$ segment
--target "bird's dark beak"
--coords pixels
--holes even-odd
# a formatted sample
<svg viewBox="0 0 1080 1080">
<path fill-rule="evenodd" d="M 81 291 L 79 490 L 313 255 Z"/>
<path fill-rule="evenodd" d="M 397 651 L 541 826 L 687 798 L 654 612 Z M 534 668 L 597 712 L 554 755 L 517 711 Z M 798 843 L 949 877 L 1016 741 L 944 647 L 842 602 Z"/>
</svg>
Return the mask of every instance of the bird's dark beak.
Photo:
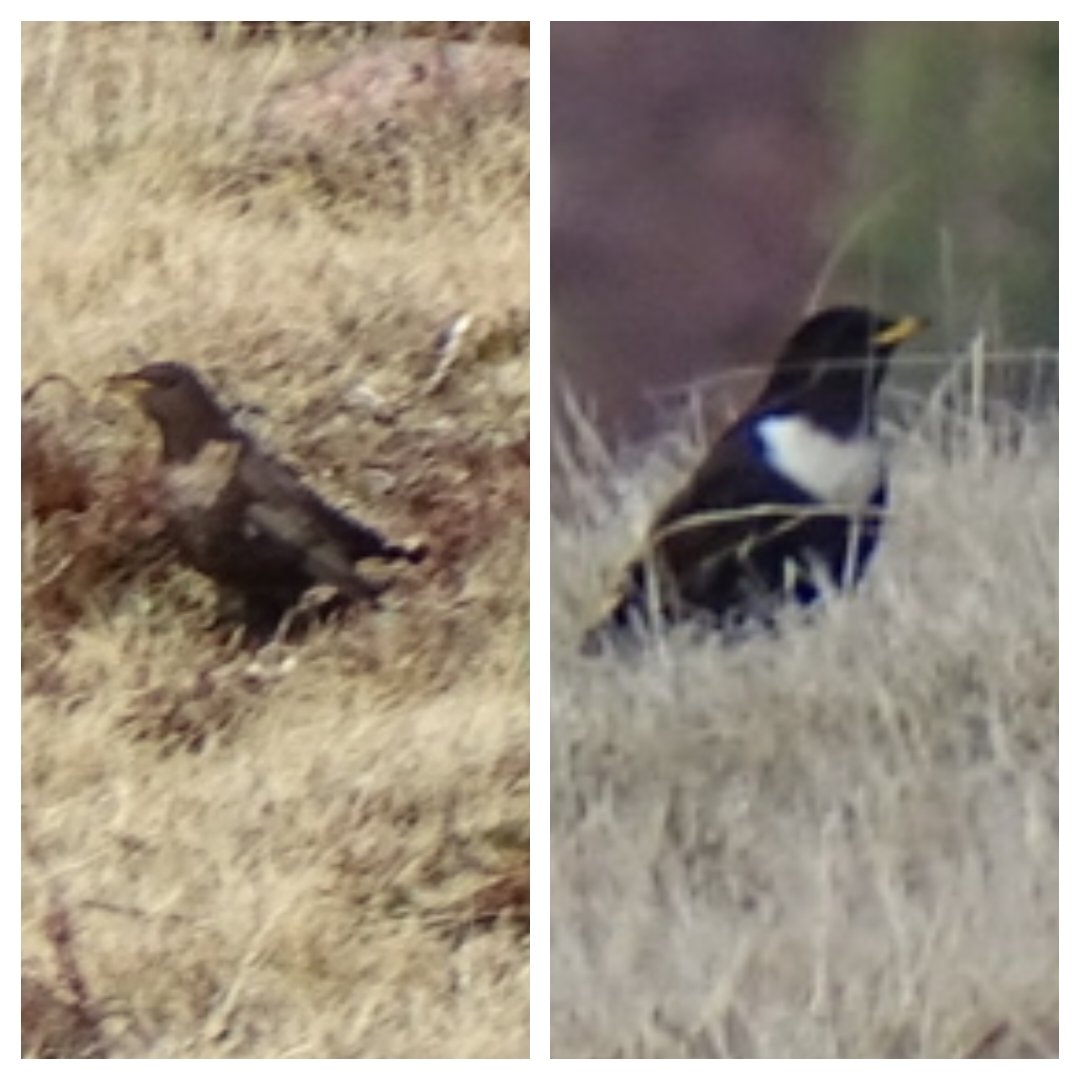
<svg viewBox="0 0 1080 1080">
<path fill-rule="evenodd" d="M 874 347 L 890 347 L 899 345 L 926 329 L 929 325 L 929 319 L 909 315 L 897 319 L 877 332 L 870 341 Z"/>
</svg>

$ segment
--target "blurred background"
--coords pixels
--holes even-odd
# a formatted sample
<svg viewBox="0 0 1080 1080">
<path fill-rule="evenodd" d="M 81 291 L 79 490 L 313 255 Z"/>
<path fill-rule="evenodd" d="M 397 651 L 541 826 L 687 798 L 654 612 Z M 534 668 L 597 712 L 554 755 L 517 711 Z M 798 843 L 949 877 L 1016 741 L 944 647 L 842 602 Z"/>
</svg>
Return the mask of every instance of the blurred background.
<svg viewBox="0 0 1080 1080">
<path fill-rule="evenodd" d="M 865 302 L 891 313 L 928 314 L 935 328 L 920 347 L 947 357 L 981 334 L 987 350 L 1007 363 L 1017 353 L 1056 360 L 1058 291 L 1057 264 L 1058 23 L 554 23 L 552 27 L 552 258 L 554 446 L 568 433 L 566 401 L 583 410 L 610 446 L 648 437 L 668 423 L 690 387 L 703 386 L 717 423 L 723 423 L 756 389 L 763 369 L 806 310 L 834 302 Z M 1030 379 L 1002 383 L 1006 394 L 1031 395 Z"/>
</svg>

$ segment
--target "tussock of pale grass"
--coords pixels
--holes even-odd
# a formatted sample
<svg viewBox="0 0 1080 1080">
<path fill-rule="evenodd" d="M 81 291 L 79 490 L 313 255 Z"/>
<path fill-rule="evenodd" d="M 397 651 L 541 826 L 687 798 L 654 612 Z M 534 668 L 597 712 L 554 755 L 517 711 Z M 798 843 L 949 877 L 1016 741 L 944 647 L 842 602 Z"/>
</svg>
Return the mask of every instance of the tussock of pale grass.
<svg viewBox="0 0 1080 1080">
<path fill-rule="evenodd" d="M 34 1056 L 514 1056 L 526 1053 L 528 1028 L 527 553 L 528 475 L 528 121 L 510 113 L 405 126 L 384 158 L 330 145 L 321 155 L 289 155 L 260 136 L 256 116 L 271 89 L 304 79 L 340 55 L 342 41 L 281 34 L 255 44 L 206 41 L 192 24 L 29 24 L 24 31 L 24 653 L 24 1053 Z M 379 613 L 360 610 L 254 655 L 211 629 L 212 589 L 159 545 L 154 434 L 129 403 L 102 395 L 101 379 L 143 357 L 182 359 L 199 366 L 245 425 L 331 499 L 398 539 L 426 538 L 431 554 L 422 566 L 385 568 L 393 584 Z"/>
<path fill-rule="evenodd" d="M 602 598 L 602 583 L 692 452 L 686 444 L 658 452 L 632 476 L 616 469 L 589 497 L 579 470 L 578 513 L 553 526 L 552 942 L 553 1052 L 560 1056 L 878 1057 L 1055 1056 L 1057 1041 L 1057 474 L 1055 422 L 1012 418 L 1005 438 L 986 424 L 938 423 L 930 417 L 897 446 L 893 511 L 882 549 L 863 587 L 807 620 L 792 615 L 778 640 L 757 640 L 727 651 L 683 628 L 647 640 L 638 656 L 580 657 L 575 646 Z M 941 429 L 950 431 L 949 453 L 942 452 Z"/>
</svg>

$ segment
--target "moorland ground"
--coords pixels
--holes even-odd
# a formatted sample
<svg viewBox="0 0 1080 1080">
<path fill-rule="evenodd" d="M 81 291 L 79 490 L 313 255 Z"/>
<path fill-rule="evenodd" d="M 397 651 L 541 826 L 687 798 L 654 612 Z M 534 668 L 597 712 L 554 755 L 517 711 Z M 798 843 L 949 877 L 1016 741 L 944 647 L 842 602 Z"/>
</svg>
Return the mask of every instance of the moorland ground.
<svg viewBox="0 0 1080 1080">
<path fill-rule="evenodd" d="M 26 1056 L 518 1056 L 528 1053 L 528 114 L 521 100 L 432 109 L 337 133 L 266 131 L 265 106 L 365 44 L 371 27 L 338 34 L 203 35 L 193 24 L 24 24 L 23 39 L 23 1037 Z M 213 627 L 213 589 L 159 545 L 155 432 L 130 404 L 102 392 L 104 377 L 135 366 L 138 357 L 184 360 L 197 366 L 250 430 L 328 498 L 397 539 L 424 539 L 431 551 L 422 566 L 385 568 L 392 583 L 379 612 L 359 610 L 253 653 Z"/>
<path fill-rule="evenodd" d="M 700 450 L 700 440 L 684 434 L 632 460 L 610 459 L 588 429 L 563 461 L 564 507 L 552 529 L 552 1053 L 570 1057 L 1037 1057 L 1057 1055 L 1057 432 L 1053 415 L 1026 416 L 1003 404 L 975 412 L 930 406 L 892 435 L 895 446 L 894 491 L 881 550 L 861 587 L 806 618 L 791 612 L 776 636 L 726 649 L 689 626 L 647 636 L 638 648 L 582 657 L 581 635 L 602 610 L 606 584 L 634 550 L 651 514 Z"/>
</svg>

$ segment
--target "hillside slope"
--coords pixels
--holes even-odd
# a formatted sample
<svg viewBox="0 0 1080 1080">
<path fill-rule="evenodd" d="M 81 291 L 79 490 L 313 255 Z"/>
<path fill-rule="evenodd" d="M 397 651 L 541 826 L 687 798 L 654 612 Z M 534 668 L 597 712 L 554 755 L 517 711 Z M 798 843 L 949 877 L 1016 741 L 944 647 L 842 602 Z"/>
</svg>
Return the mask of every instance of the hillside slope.
<svg viewBox="0 0 1080 1080">
<path fill-rule="evenodd" d="M 520 1056 L 528 1053 L 528 422 L 529 347 L 528 114 L 519 99 L 422 110 L 324 136 L 310 129 L 295 144 L 261 124 L 265 104 L 364 45 L 365 36 L 204 37 L 194 24 L 25 24 L 23 87 L 24 870 L 23 1035 L 26 1056 Z M 213 590 L 160 546 L 155 434 L 130 403 L 102 393 L 103 377 L 133 367 L 141 355 L 194 363 L 248 428 L 330 499 L 396 538 L 426 539 L 431 555 L 420 567 L 386 567 L 392 585 L 379 612 L 359 610 L 253 654 L 213 627 Z"/>
</svg>

